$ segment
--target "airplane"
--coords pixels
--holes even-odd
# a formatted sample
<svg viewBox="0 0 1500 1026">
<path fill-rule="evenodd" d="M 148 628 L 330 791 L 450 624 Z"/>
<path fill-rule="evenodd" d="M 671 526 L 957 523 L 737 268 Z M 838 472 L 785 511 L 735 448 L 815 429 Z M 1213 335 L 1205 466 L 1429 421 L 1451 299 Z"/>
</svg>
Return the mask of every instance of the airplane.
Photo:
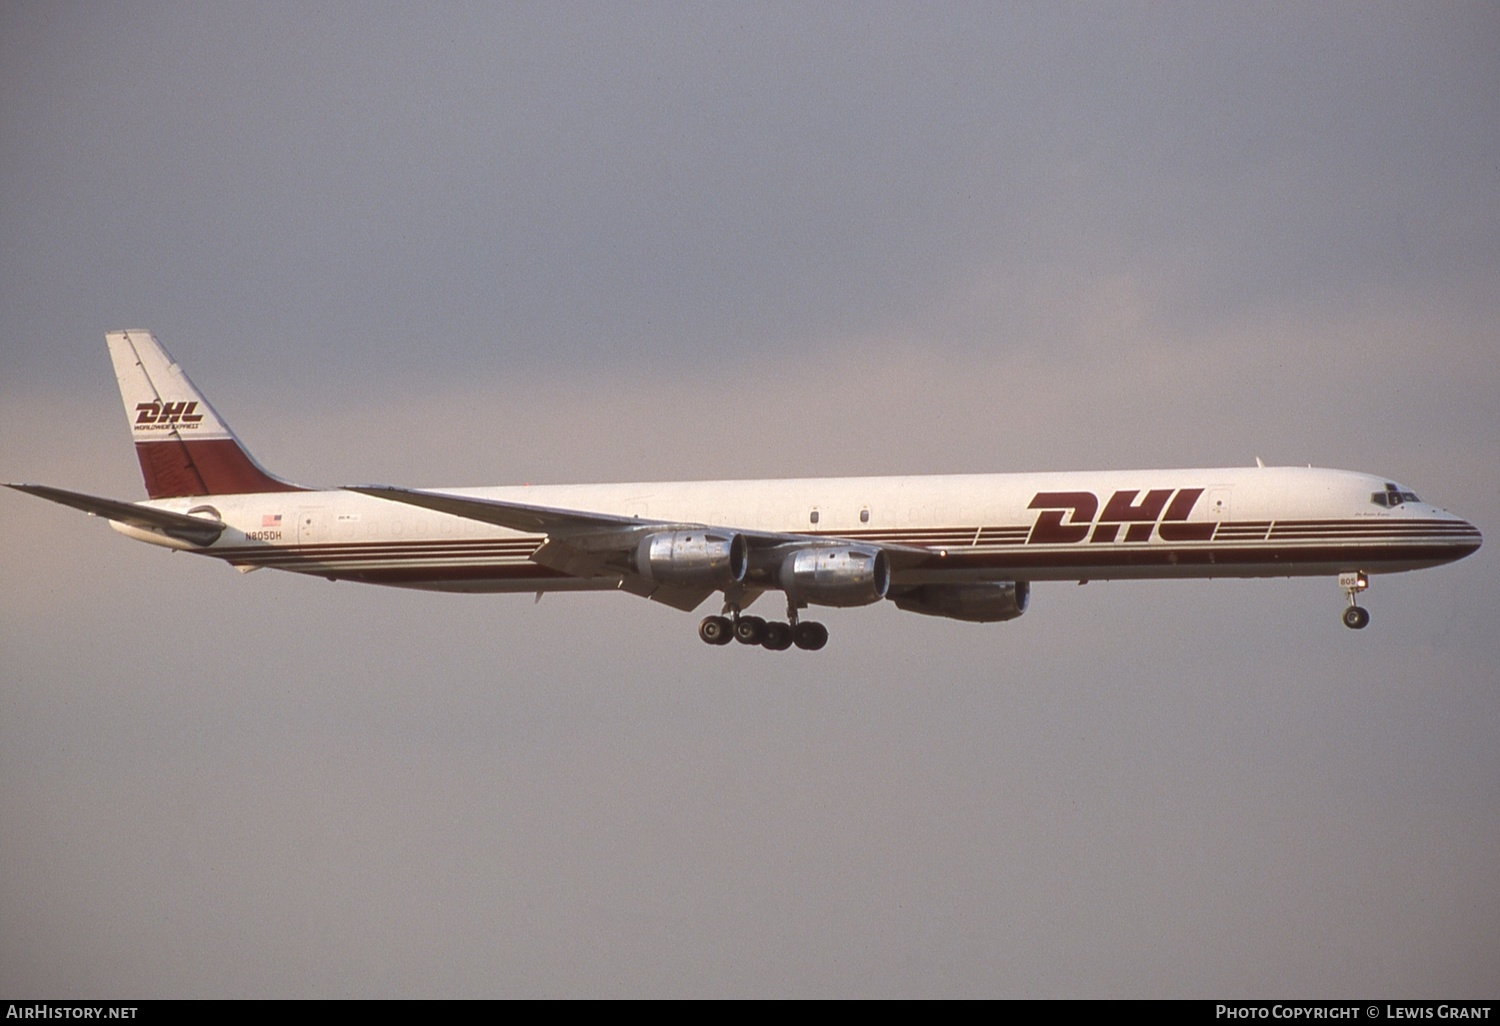
<svg viewBox="0 0 1500 1026">
<path fill-rule="evenodd" d="M 773 650 L 824 648 L 827 628 L 798 614 L 810 607 L 856 607 L 889 600 L 904 611 L 971 622 L 1007 622 L 1027 612 L 1032 582 L 1173 578 L 1335 576 L 1347 599 L 1343 624 L 1362 630 L 1370 615 L 1357 601 L 1372 575 L 1437 566 L 1466 557 L 1483 544 L 1478 528 L 1383 477 L 1341 470 L 1264 466 L 1239 468 L 411 489 L 380 484 L 316 490 L 292 484 L 263 469 L 150 331 L 124 330 L 105 334 L 149 499 L 130 503 L 33 483 L 7 486 L 106 519 L 115 530 L 140 541 L 224 560 L 242 572 L 270 568 L 340 580 L 450 592 L 495 593 L 619 590 L 689 612 L 722 592 L 723 610 L 700 621 L 698 636 L 709 645 L 743 644 Z M 785 621 L 749 616 L 745 610 L 766 592 L 782 592 L 788 608 Z"/>
</svg>

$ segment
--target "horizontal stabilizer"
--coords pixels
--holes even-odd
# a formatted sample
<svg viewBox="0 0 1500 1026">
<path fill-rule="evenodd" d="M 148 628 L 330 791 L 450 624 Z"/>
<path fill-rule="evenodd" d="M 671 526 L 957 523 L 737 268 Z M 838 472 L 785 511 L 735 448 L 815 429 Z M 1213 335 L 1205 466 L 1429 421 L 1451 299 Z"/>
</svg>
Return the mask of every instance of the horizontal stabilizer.
<svg viewBox="0 0 1500 1026">
<path fill-rule="evenodd" d="M 158 530 L 174 538 L 205 546 L 210 545 L 219 538 L 225 527 L 221 522 L 85 494 L 42 485 L 8 483 L 7 487 L 115 521 L 140 528 Z"/>
</svg>

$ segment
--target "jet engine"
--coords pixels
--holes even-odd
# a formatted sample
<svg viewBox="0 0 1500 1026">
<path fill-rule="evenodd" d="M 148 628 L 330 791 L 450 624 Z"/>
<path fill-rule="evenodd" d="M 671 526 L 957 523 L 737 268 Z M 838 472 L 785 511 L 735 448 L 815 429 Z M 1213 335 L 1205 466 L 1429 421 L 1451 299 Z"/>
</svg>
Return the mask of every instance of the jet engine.
<svg viewBox="0 0 1500 1026">
<path fill-rule="evenodd" d="M 649 580 L 664 584 L 720 588 L 742 581 L 748 565 L 748 547 L 743 535 L 695 529 L 650 534 L 642 539 L 634 554 L 633 563 L 637 572 Z"/>
<path fill-rule="evenodd" d="M 845 607 L 865 605 L 878 601 L 886 595 L 890 580 L 888 556 L 880 549 L 853 546 L 819 546 L 798 549 L 785 556 L 778 571 L 778 583 L 792 600 L 815 605 Z"/>
<path fill-rule="evenodd" d="M 899 609 L 913 612 L 973 622 L 999 622 L 1017 618 L 1026 611 L 1029 601 L 1029 581 L 947 584 L 930 584 L 903 590 L 891 597 Z"/>
</svg>

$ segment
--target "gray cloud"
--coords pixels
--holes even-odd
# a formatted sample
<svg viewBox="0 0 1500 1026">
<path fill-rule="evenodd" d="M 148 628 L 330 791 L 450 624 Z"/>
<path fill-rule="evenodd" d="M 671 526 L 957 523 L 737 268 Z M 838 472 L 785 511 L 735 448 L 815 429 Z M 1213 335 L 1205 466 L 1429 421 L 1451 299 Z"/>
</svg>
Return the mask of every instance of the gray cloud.
<svg viewBox="0 0 1500 1026">
<path fill-rule="evenodd" d="M 100 336 L 108 327 L 152 327 L 267 465 L 300 481 L 474 483 L 1304 462 L 1385 472 L 1493 530 L 1497 486 L 1497 18 L 1489 6 L 903 8 L 700 7 L 47 7 L 0 11 L 0 459 L 5 476 L 127 497 L 141 494 Z M 990 629 L 864 609 L 830 614 L 835 640 L 817 660 L 705 649 L 681 614 L 613 596 L 489 598 L 410 594 L 255 573 L 132 545 L 95 521 L 10 493 L 0 498 L 0 770 L 1 986 L 54 995 L 1250 995 L 1391 993 L 1482 998 L 1496 977 L 1496 646 L 1490 549 L 1454 567 L 1375 581 L 1371 630 L 1343 631 L 1330 580 L 1040 586 L 1024 620 Z"/>
</svg>

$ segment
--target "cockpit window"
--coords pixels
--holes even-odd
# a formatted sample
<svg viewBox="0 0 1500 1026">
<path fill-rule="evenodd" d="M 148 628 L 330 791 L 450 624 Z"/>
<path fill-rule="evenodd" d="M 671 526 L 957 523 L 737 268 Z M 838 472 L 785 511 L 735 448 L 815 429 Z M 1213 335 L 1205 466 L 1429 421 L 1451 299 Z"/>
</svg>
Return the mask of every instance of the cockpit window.
<svg viewBox="0 0 1500 1026">
<path fill-rule="evenodd" d="M 1396 484 L 1387 482 L 1384 491 L 1378 491 L 1371 494 L 1371 503 L 1384 508 L 1395 508 L 1406 502 L 1416 503 L 1421 501 L 1415 493 L 1410 491 L 1404 491 Z"/>
</svg>

